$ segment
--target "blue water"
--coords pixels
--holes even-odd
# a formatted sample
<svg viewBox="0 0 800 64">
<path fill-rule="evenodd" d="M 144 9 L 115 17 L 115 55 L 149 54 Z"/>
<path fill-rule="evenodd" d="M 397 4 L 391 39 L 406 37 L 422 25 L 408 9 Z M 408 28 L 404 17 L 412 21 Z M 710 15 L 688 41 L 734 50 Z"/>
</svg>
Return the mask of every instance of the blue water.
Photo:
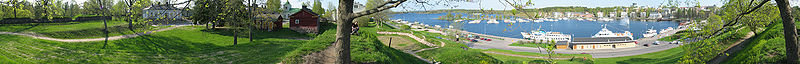
<svg viewBox="0 0 800 64">
<path fill-rule="evenodd" d="M 535 29 L 539 29 L 547 31 L 559 32 L 573 35 L 573 38 L 590 37 L 602 29 L 601 25 L 608 25 L 607 29 L 611 30 L 613 32 L 618 33 L 622 33 L 625 31 L 629 31 L 633 33 L 634 39 L 642 38 L 646 30 L 651 28 L 660 31 L 668 27 L 672 27 L 676 29 L 680 22 L 668 21 L 655 22 L 629 20 L 629 22 L 625 22 L 621 20 L 605 21 L 581 21 L 573 19 L 567 20 L 552 21 L 538 22 L 530 22 L 504 23 L 503 20 L 496 20 L 500 22 L 499 24 L 487 24 L 488 20 L 484 20 L 477 24 L 468 24 L 468 22 L 473 20 L 467 20 L 457 23 L 451 21 L 441 20 L 434 19 L 444 15 L 446 13 L 434 14 L 428 14 L 406 13 L 401 14 L 393 14 L 391 19 L 402 19 L 406 21 L 415 22 L 419 22 L 425 24 L 432 25 L 440 25 L 444 28 L 452 24 L 463 24 L 462 29 L 471 32 L 497 36 L 517 38 L 522 38 L 520 32 L 529 32 Z M 486 15 L 496 15 L 494 14 L 483 14 Z M 516 21 L 515 18 L 511 20 Z"/>
</svg>

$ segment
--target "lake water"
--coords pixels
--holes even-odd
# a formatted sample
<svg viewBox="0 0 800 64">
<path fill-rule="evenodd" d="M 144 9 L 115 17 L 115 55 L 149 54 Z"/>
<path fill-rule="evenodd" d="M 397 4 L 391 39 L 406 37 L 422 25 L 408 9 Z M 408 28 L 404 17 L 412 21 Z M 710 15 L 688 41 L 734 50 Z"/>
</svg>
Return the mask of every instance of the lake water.
<svg viewBox="0 0 800 64">
<path fill-rule="evenodd" d="M 452 24 L 462 24 L 461 29 L 471 32 L 497 36 L 517 38 L 522 38 L 521 32 L 530 32 L 531 30 L 538 29 L 555 32 L 559 32 L 573 35 L 573 38 L 590 37 L 602 29 L 601 25 L 608 25 L 607 28 L 613 32 L 618 33 L 622 33 L 625 31 L 629 31 L 633 33 L 634 39 L 642 38 L 646 30 L 651 28 L 660 31 L 668 27 L 672 27 L 676 29 L 680 22 L 668 21 L 655 22 L 649 21 L 639 21 L 631 20 L 627 22 L 622 20 L 604 21 L 581 21 L 573 19 L 566 20 L 538 22 L 530 22 L 504 23 L 503 20 L 497 20 L 501 23 L 497 24 L 491 24 L 485 23 L 489 20 L 484 20 L 477 24 L 468 24 L 468 22 L 473 20 L 467 20 L 457 23 L 450 21 L 444 20 L 440 20 L 434 19 L 444 15 L 446 13 L 434 14 L 403 13 L 401 14 L 393 14 L 391 19 L 402 19 L 406 21 L 413 22 L 418 22 L 432 26 L 436 25 L 440 25 L 443 29 Z M 486 15 L 496 15 L 494 14 L 483 14 Z"/>
</svg>

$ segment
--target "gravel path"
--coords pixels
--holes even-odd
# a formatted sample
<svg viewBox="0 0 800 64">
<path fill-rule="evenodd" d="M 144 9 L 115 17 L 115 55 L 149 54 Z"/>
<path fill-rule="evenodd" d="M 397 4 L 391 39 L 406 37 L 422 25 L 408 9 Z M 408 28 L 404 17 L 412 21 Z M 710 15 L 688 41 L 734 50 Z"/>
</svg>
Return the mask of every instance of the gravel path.
<svg viewBox="0 0 800 64">
<path fill-rule="evenodd" d="M 38 39 L 42 39 L 54 41 L 67 42 L 83 42 L 98 41 L 102 41 L 106 39 L 104 38 L 100 38 L 82 39 L 65 39 L 53 38 L 49 37 L 41 36 L 34 34 L 21 33 L 9 32 L 0 32 L 0 34 L 7 34 L 16 35 L 27 36 L 32 37 Z M 108 40 L 116 40 L 126 38 L 134 37 L 142 35 L 151 34 L 157 32 L 169 30 L 179 27 L 183 26 L 187 26 L 185 25 L 175 25 L 175 26 L 167 28 L 157 30 L 153 31 L 148 31 L 148 32 L 132 34 L 116 36 L 112 36 L 108 37 Z"/>
</svg>

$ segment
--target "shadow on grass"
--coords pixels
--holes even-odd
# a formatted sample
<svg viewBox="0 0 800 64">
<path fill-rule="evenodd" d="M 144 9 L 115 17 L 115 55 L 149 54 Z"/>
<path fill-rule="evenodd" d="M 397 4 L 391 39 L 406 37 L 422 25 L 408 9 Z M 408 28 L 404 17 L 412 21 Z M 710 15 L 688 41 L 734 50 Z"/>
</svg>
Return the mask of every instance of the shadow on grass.
<svg viewBox="0 0 800 64">
<path fill-rule="evenodd" d="M 185 63 L 183 62 L 192 63 L 237 63 L 277 63 L 280 59 L 280 58 L 290 51 L 296 48 L 295 45 L 301 44 L 294 41 L 264 41 L 260 40 L 256 42 L 264 42 L 262 43 L 246 43 L 234 45 L 217 45 L 207 42 L 193 42 L 184 40 L 177 37 L 159 36 L 153 36 L 145 35 L 136 38 L 120 40 L 109 44 L 112 44 L 108 50 L 113 50 L 118 52 L 129 53 L 135 56 L 127 56 L 133 59 L 131 60 L 158 63 Z M 102 43 L 97 45 L 102 46 Z"/>
</svg>

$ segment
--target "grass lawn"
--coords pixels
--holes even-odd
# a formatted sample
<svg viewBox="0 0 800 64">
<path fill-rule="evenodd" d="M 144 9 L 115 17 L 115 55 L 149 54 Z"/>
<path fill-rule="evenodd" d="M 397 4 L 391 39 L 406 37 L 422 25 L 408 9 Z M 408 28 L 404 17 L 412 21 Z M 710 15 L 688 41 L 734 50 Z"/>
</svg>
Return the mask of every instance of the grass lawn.
<svg viewBox="0 0 800 64">
<path fill-rule="evenodd" d="M 49 41 L 14 35 L 0 35 L 1 41 L 7 43 L 0 43 L 1 48 L 8 51 L 0 51 L 0 62 L 19 63 L 278 63 L 284 55 L 302 45 L 305 40 L 299 40 L 280 38 L 264 38 L 256 39 L 255 42 L 248 42 L 246 38 L 239 38 L 239 43 L 234 46 L 231 40 L 235 37 L 205 32 L 202 26 L 195 26 L 191 27 L 184 27 L 173 30 L 165 31 L 150 35 L 111 41 L 108 44 L 107 48 L 103 49 L 103 42 L 88 42 L 70 43 Z"/>
<path fill-rule="evenodd" d="M 453 39 L 456 37 L 442 35 L 438 33 L 433 33 L 422 31 L 415 31 L 400 29 L 393 29 L 388 27 L 390 26 L 386 25 L 382 25 L 381 29 L 376 29 L 382 31 L 396 32 L 400 32 L 409 33 L 414 32 L 413 34 L 418 37 L 422 38 L 423 36 L 427 38 L 425 40 L 434 44 L 439 45 L 443 43 L 447 44 L 445 46 L 440 48 L 428 50 L 416 53 L 417 54 L 424 58 L 431 60 L 439 61 L 443 64 L 495 64 L 502 63 L 502 61 L 498 60 L 487 55 L 476 49 L 468 49 L 466 50 L 462 48 L 469 48 L 465 45 L 454 41 L 446 40 L 447 39 Z"/>
<path fill-rule="evenodd" d="M 389 64 L 423 64 L 427 62 L 425 62 L 416 58 L 411 55 L 384 45 L 377 39 L 377 32 L 378 28 L 370 27 L 361 27 L 361 30 L 359 30 L 360 35 L 351 35 L 351 61 L 358 63 L 366 63 Z M 323 23 L 321 28 L 322 33 L 317 36 L 313 39 L 308 41 L 289 53 L 283 57 L 283 62 L 289 64 L 299 63 L 303 61 L 302 56 L 312 53 L 320 51 L 326 48 L 335 41 L 335 35 L 336 31 L 333 29 L 335 25 L 328 23 Z"/>
<path fill-rule="evenodd" d="M 509 54 L 521 55 L 530 56 L 531 56 L 548 57 L 549 55 L 548 54 L 544 54 L 531 52 L 517 52 L 509 50 L 495 49 L 483 49 L 485 50 L 481 50 L 484 51 L 493 52 Z M 588 54 L 553 54 L 552 56 L 555 58 L 571 58 L 576 57 L 591 58 L 592 56 Z M 545 51 L 547 50 L 543 50 L 541 51 Z"/>
<path fill-rule="evenodd" d="M 430 48 L 430 46 L 425 45 L 411 38 L 406 36 L 394 35 L 382 35 L 384 36 L 380 36 L 376 37 L 385 45 L 388 45 L 390 41 L 389 41 L 391 38 L 391 47 L 400 50 L 417 50 L 425 48 Z"/>
<path fill-rule="evenodd" d="M 527 47 L 538 48 L 538 47 L 545 48 L 552 47 L 554 46 L 549 46 L 552 44 L 544 43 L 527 43 L 520 41 L 516 43 L 509 44 L 509 46 L 516 46 Z"/>
<path fill-rule="evenodd" d="M 492 57 L 500 60 L 504 62 L 503 64 L 544 64 L 548 63 L 547 59 L 529 58 L 521 57 L 509 56 L 497 54 L 487 54 Z M 562 60 L 555 60 L 555 63 L 558 64 L 592 64 L 590 63 L 578 61 Z"/>
<path fill-rule="evenodd" d="M 770 63 L 775 63 L 782 62 L 786 57 L 785 43 L 783 33 L 783 28 L 782 24 L 779 23 L 778 25 L 774 26 L 771 27 L 771 29 L 763 31 L 757 35 L 755 35 L 751 41 L 745 41 L 750 43 L 748 44 L 741 44 L 744 45 L 744 49 L 738 52 L 731 54 L 730 55 L 730 59 L 722 63 L 725 64 L 747 64 Z M 770 27 L 765 27 L 765 28 L 769 28 Z"/>
<path fill-rule="evenodd" d="M 39 34 L 43 36 L 51 37 L 55 38 L 72 39 L 95 38 L 101 38 L 105 36 L 105 34 L 103 31 L 103 20 L 96 20 L 94 21 L 75 22 L 57 23 L 37 23 L 15 24 L 4 24 L 0 25 L 0 31 L 11 32 L 19 32 L 26 33 L 31 32 Z M 155 30 L 161 28 L 167 28 L 163 26 L 156 27 L 140 25 L 134 26 L 132 30 L 129 27 L 126 21 L 109 21 L 108 24 L 109 36 L 113 36 L 131 34 L 135 32 L 140 33 L 146 31 L 150 31 Z"/>
<path fill-rule="evenodd" d="M 82 30 L 87 29 L 98 28 L 102 28 L 103 26 L 103 21 L 101 20 L 95 20 L 93 21 L 74 22 L 58 23 L 36 23 L 16 24 L 0 24 L 0 31 L 13 32 L 52 32 L 69 31 Z M 122 25 L 127 25 L 127 22 L 123 21 L 114 21 L 108 20 L 108 25 L 109 27 L 113 26 Z"/>
<path fill-rule="evenodd" d="M 595 63 L 598 64 L 677 64 L 681 57 L 682 57 L 686 54 L 683 47 L 681 46 L 682 47 L 678 47 L 662 51 L 644 54 L 638 55 L 621 57 L 603 58 L 595 58 Z"/>
</svg>

